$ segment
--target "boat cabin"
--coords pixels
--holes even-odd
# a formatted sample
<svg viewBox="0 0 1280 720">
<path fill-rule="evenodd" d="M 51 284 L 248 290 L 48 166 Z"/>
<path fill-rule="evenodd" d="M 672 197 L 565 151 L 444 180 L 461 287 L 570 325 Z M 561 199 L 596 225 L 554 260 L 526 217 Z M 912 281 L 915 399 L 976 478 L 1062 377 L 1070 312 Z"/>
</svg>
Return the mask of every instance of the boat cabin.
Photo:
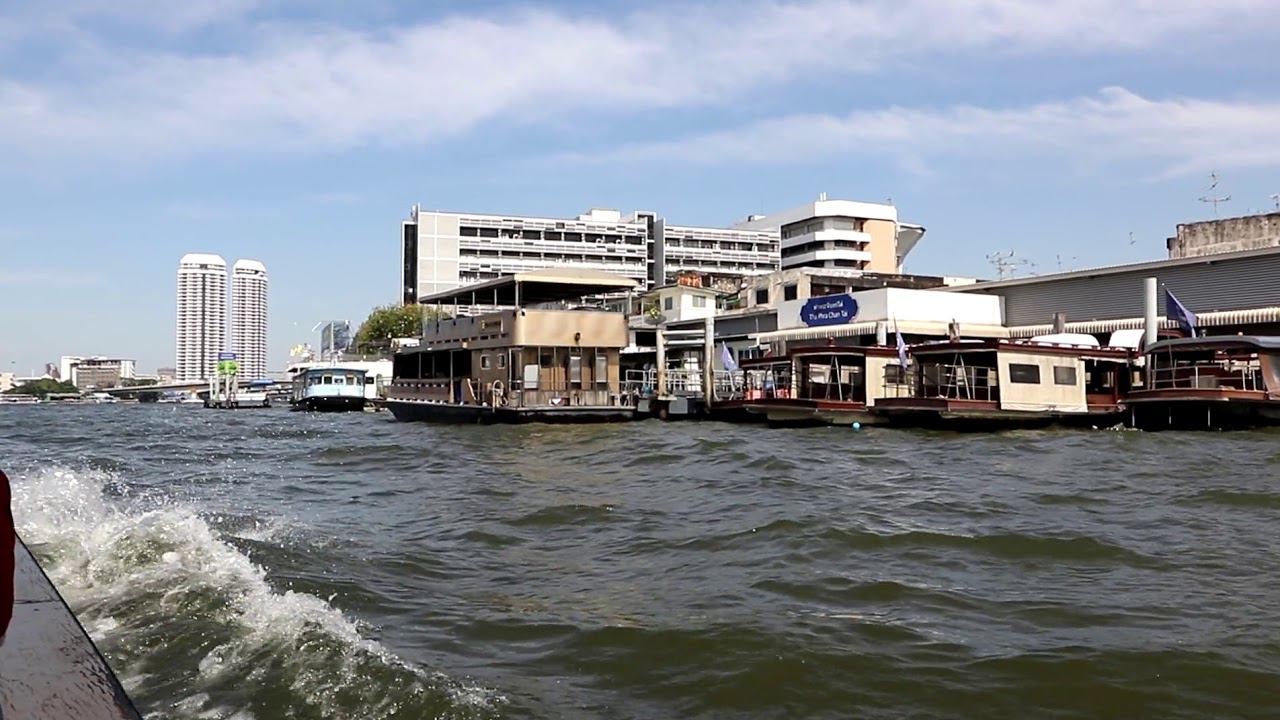
<svg viewBox="0 0 1280 720">
<path fill-rule="evenodd" d="M 743 407 L 749 412 L 763 416 L 772 424 L 828 424 L 875 423 L 880 418 L 869 411 L 883 395 L 886 388 L 902 381 L 896 348 L 877 346 L 796 347 L 782 356 L 750 359 L 741 362 L 746 385 Z"/>
<path fill-rule="evenodd" d="M 627 319 L 625 313 L 571 303 L 585 297 L 632 291 L 637 284 L 631 279 L 595 271 L 572 269 L 554 269 L 507 276 L 423 298 L 422 303 L 445 304 L 488 305 L 497 309 L 477 315 L 442 318 L 425 325 L 420 345 L 397 352 L 387 399 L 389 409 L 401 420 L 511 422 L 532 421 L 582 422 L 630 419 L 633 412 L 627 395 L 622 392 L 619 360 L 621 350 L 628 345 Z"/>
<path fill-rule="evenodd" d="M 293 408 L 303 410 L 330 411 L 363 409 L 366 402 L 365 386 L 366 382 L 366 371 L 338 366 L 322 366 L 309 368 L 294 375 L 291 401 Z"/>
<path fill-rule="evenodd" d="M 1280 424 L 1280 337 L 1254 336 L 1218 336 L 1169 339 L 1157 342 L 1146 348 L 1142 386 L 1131 391 L 1125 399 L 1130 424 L 1143 429 L 1225 429 Z"/>
<path fill-rule="evenodd" d="M 961 429 L 982 429 L 997 425 L 1014 427 L 1072 423 L 1097 424 L 1118 420 L 1123 396 L 1128 384 L 1132 353 L 1126 349 L 1019 340 L 958 340 L 912 345 L 906 383 L 890 387 L 887 380 L 883 399 L 876 404 L 876 412 L 895 424 L 952 426 Z"/>
</svg>

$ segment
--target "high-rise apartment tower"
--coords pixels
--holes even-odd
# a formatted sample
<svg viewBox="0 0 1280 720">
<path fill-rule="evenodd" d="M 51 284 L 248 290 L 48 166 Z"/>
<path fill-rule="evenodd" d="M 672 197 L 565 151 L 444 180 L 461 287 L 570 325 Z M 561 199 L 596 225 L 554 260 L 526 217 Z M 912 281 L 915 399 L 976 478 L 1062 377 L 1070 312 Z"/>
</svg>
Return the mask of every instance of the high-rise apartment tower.
<svg viewBox="0 0 1280 720">
<path fill-rule="evenodd" d="M 265 266 L 257 260 L 240 259 L 234 263 L 231 275 L 231 310 L 232 350 L 236 352 L 239 364 L 239 375 L 244 381 L 262 378 L 266 373 L 267 296 L 268 278 Z"/>
<path fill-rule="evenodd" d="M 178 271 L 177 288 L 176 369 L 178 380 L 183 381 L 206 379 L 212 375 L 216 367 L 218 353 L 226 350 L 227 264 L 218 254 L 190 253 L 181 258 Z"/>
</svg>

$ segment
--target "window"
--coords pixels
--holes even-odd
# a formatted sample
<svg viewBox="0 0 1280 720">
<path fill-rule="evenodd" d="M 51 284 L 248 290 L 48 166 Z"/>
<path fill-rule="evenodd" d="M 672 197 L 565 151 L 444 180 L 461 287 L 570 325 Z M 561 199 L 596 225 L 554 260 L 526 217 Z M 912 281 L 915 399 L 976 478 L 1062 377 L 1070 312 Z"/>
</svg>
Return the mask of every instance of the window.
<svg viewBox="0 0 1280 720">
<path fill-rule="evenodd" d="M 1077 384 L 1077 375 L 1076 368 L 1072 366 L 1054 366 L 1053 370 L 1054 374 L 1054 385 L 1064 385 L 1073 386 Z"/>
<path fill-rule="evenodd" d="M 757 305 L 761 305 L 768 304 L 769 299 L 768 290 L 767 288 L 763 289 L 757 289 L 755 293 L 755 301 Z"/>
<path fill-rule="evenodd" d="M 481 369 L 486 370 L 490 369 L 491 363 L 490 356 L 486 353 L 481 355 Z"/>
<path fill-rule="evenodd" d="M 706 296 L 693 296 L 693 307 L 698 308 L 706 307 Z"/>
<path fill-rule="evenodd" d="M 794 284 L 784 285 L 783 291 L 784 300 L 790 301 L 791 300 L 796 300 L 798 296 L 798 286 Z"/>
<path fill-rule="evenodd" d="M 505 354 L 497 354 L 497 366 L 500 370 L 506 368 L 507 363 L 507 359 Z"/>
<path fill-rule="evenodd" d="M 1010 383 L 1027 384 L 1040 384 L 1040 368 L 1036 365 L 1011 363 L 1009 366 Z"/>
<path fill-rule="evenodd" d="M 908 373 L 904 372 L 902 367 L 895 363 L 893 364 L 888 364 L 884 366 L 884 381 L 888 384 L 904 384 L 908 381 L 909 377 Z"/>
<path fill-rule="evenodd" d="M 663 306 L 665 310 L 673 310 L 673 297 L 668 297 L 664 299 Z"/>
</svg>

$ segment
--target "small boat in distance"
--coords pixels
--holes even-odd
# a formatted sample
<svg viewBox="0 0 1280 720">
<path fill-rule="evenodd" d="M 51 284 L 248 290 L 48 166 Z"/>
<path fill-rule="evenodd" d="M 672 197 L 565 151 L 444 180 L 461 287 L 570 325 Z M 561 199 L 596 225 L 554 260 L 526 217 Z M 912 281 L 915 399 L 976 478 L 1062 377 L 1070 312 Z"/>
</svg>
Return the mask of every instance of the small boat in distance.
<svg viewBox="0 0 1280 720">
<path fill-rule="evenodd" d="M 1188 430 L 1242 429 L 1280 424 L 1280 337 L 1260 336 L 1213 336 L 1168 339 L 1154 343 L 1143 351 L 1146 362 L 1143 386 L 1130 392 L 1125 399 L 1129 424 L 1145 430 L 1181 429 Z"/>
<path fill-rule="evenodd" d="M 39 397 L 33 395 L 17 394 L 0 394 L 0 405 L 33 405 L 42 403 Z"/>
<path fill-rule="evenodd" d="M 911 346 L 906 396 L 877 399 L 874 411 L 892 425 L 963 430 L 992 430 L 1055 426 L 1109 426 L 1121 422 L 1123 415 L 1122 397 L 1129 386 L 1133 353 L 1128 349 L 1025 340 L 955 340 Z"/>
<path fill-rule="evenodd" d="M 366 371 L 334 365 L 308 368 L 294 376 L 291 400 L 292 409 L 312 411 L 359 411 L 364 409 L 366 402 L 365 386 L 366 382 Z"/>
</svg>

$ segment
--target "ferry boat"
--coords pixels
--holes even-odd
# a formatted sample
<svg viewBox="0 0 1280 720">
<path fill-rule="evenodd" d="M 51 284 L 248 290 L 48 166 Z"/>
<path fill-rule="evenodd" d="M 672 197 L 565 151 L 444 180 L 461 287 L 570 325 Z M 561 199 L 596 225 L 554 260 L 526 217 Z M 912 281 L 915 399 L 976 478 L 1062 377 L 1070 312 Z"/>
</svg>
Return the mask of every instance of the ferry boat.
<svg viewBox="0 0 1280 720">
<path fill-rule="evenodd" d="M 109 393 L 103 392 L 94 392 L 83 397 L 82 402 L 88 404 L 116 404 L 121 401 Z"/>
<path fill-rule="evenodd" d="M 294 376 L 291 400 L 292 409 L 312 411 L 362 411 L 366 403 L 365 385 L 366 371 L 334 365 L 307 368 Z"/>
<path fill-rule="evenodd" d="M 39 404 L 42 402 L 39 397 L 33 395 L 17 394 L 0 394 L 0 405 L 30 405 Z"/>
<path fill-rule="evenodd" d="M 1129 425 L 1145 430 L 1180 429 L 1242 429 L 1280 424 L 1280 337 L 1262 336 L 1219 336 L 1169 339 L 1157 342 L 1146 348 L 1142 387 L 1131 390 L 1125 399 Z"/>
<path fill-rule="evenodd" d="M 556 268 L 505 276 L 425 297 L 422 303 L 454 303 L 454 318 L 438 320 L 426 326 L 419 346 L 401 349 L 394 357 L 393 379 L 387 391 L 386 405 L 398 420 L 467 423 L 584 423 L 626 421 L 635 417 L 630 395 L 621 391 L 619 356 L 629 339 L 626 314 L 594 307 L 572 307 L 568 303 L 590 296 L 630 292 L 637 286 L 632 279 L 587 269 Z M 457 317 L 457 306 L 461 304 L 499 309 L 475 316 Z"/>
<path fill-rule="evenodd" d="M 1133 353 L 1128 349 L 1023 340 L 988 339 L 984 340 L 953 340 L 911 346 L 906 391 L 900 397 L 885 397 L 876 401 L 874 412 L 890 425 L 965 430 L 983 430 L 1042 427 L 1055 425 L 1108 427 L 1123 420 L 1122 399 L 1130 384 Z"/>
<path fill-rule="evenodd" d="M 901 373 L 896 348 L 879 346 L 855 347 L 797 347 L 781 357 L 756 358 L 742 361 L 747 387 L 742 406 L 747 412 L 765 418 L 770 425 L 781 426 L 875 424 L 885 421 L 881 416 L 873 413 L 872 409 L 881 397 L 901 383 Z"/>
</svg>

